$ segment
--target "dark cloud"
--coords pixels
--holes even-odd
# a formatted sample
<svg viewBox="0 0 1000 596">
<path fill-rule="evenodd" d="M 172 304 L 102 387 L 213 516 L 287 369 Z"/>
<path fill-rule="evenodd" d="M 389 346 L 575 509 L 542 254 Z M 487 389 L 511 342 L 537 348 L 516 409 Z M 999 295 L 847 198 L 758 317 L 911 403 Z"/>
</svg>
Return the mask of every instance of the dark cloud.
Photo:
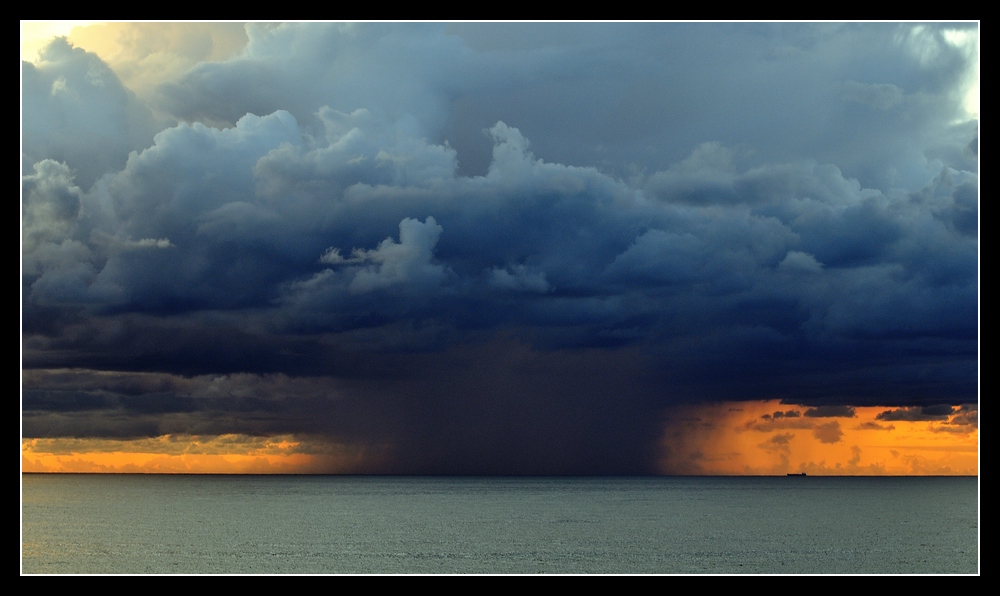
<svg viewBox="0 0 1000 596">
<path fill-rule="evenodd" d="M 930 406 L 918 406 L 887 410 L 877 415 L 875 419 L 889 421 L 913 421 L 936 420 L 946 420 L 954 413 L 956 409 L 949 405 L 934 405 Z"/>
<path fill-rule="evenodd" d="M 839 406 L 822 406 L 807 409 L 804 413 L 804 417 L 843 417 L 850 418 L 855 417 L 855 409 L 850 406 L 843 405 Z"/>
<path fill-rule="evenodd" d="M 843 436 L 843 432 L 840 427 L 839 422 L 833 421 L 816 426 L 813 430 L 813 436 L 823 443 L 836 443 L 840 441 Z"/>
<path fill-rule="evenodd" d="M 765 450 L 784 454 L 788 454 L 790 451 L 790 440 L 796 436 L 792 433 L 779 433 L 774 435 L 767 441 L 757 446 Z"/>
<path fill-rule="evenodd" d="M 789 410 L 784 412 L 780 411 L 776 411 L 772 414 L 766 414 L 762 415 L 762 418 L 767 419 L 778 419 L 787 417 L 788 418 L 796 418 L 801 416 L 801 413 L 796 410 Z"/>
<path fill-rule="evenodd" d="M 22 188 L 22 300 L 25 436 L 153 436 L 166 433 L 315 434 L 361 445 L 396 446 L 392 471 L 514 473 L 637 473 L 648 469 L 662 411 L 673 404 L 711 400 L 774 399 L 811 406 L 805 417 L 853 417 L 853 406 L 882 405 L 901 412 L 976 401 L 978 338 L 978 174 L 968 149 L 976 124 L 957 128 L 959 75 L 969 70 L 968 58 L 935 27 L 872 26 L 516 26 L 506 42 L 488 26 L 316 26 L 248 26 L 248 48 L 227 61 L 203 62 L 158 89 L 158 107 L 186 123 L 139 135 L 151 120 L 100 59 L 58 40 L 24 73 L 25 111 Z M 87 118 L 61 123 L 46 116 L 58 94 L 86 83 L 72 100 Z M 269 389 L 211 394 L 215 377 Z M 838 422 L 814 428 L 823 442 L 841 440 Z M 108 141 L 90 138 L 108 120 Z M 771 421 L 800 413 L 775 411 Z"/>
<path fill-rule="evenodd" d="M 636 474 L 651 470 L 656 455 L 649 447 L 658 437 L 661 396 L 654 395 L 647 379 L 651 370 L 635 349 L 609 354 L 602 350 L 540 352 L 512 340 L 459 348 L 419 358 L 423 368 L 405 375 L 346 378 L 341 376 L 292 378 L 281 375 L 246 374 L 181 378 L 155 374 L 145 381 L 154 387 L 165 378 L 184 389 L 168 399 L 158 391 L 126 396 L 109 388 L 122 385 L 121 374 L 75 371 L 76 377 L 89 377 L 86 390 L 72 394 L 49 387 L 69 385 L 59 374 L 36 371 L 32 388 L 24 391 L 23 436 L 102 437 L 153 436 L 171 433 L 200 434 L 244 433 L 265 435 L 294 432 L 325 437 L 350 445 L 392 445 L 392 461 L 378 470 L 383 472 L 535 474 L 573 473 Z"/>
<path fill-rule="evenodd" d="M 978 404 L 963 404 L 958 407 L 955 415 L 949 420 L 949 424 L 954 425 L 965 426 L 974 429 L 978 429 Z"/>
</svg>

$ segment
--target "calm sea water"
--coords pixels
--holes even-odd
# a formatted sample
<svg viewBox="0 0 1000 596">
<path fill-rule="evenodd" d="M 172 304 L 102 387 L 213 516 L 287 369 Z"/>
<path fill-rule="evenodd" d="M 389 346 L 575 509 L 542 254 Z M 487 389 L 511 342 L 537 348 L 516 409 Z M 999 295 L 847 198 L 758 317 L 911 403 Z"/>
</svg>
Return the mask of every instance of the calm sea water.
<svg viewBox="0 0 1000 596">
<path fill-rule="evenodd" d="M 978 503 L 976 478 L 690 478 L 465 478 L 443 477 L 43 475 L 22 475 L 22 573 L 978 573 Z"/>
</svg>

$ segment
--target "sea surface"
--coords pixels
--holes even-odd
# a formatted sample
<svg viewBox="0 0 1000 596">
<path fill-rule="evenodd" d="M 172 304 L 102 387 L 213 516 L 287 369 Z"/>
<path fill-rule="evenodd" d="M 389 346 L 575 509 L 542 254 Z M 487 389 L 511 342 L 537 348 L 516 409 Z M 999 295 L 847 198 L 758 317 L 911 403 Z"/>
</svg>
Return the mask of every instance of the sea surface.
<svg viewBox="0 0 1000 596">
<path fill-rule="evenodd" d="M 901 573 L 978 574 L 978 478 L 766 477 L 540 478 L 322 476 L 66 475 L 59 474 L 22 474 L 22 573 L 122 574 L 127 573 L 618 573 L 695 574 Z"/>
</svg>

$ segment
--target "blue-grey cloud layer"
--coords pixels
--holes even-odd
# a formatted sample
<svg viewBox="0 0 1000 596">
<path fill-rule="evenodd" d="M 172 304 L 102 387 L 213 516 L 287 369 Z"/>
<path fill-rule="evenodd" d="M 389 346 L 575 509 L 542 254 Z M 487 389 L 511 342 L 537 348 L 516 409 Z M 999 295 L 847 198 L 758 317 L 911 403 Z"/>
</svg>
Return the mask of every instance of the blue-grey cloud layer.
<svg viewBox="0 0 1000 596">
<path fill-rule="evenodd" d="M 248 49 L 225 63 L 204 63 L 160 88 L 156 108 L 187 122 L 162 129 L 145 147 L 140 140 L 154 119 L 96 57 L 55 41 L 38 65 L 24 65 L 23 294 L 25 367 L 122 371 L 155 371 L 168 377 L 245 374 L 268 386 L 284 378 L 288 400 L 242 415 L 237 401 L 199 402 L 178 388 L 143 392 L 146 405 L 106 387 L 57 390 L 42 372 L 25 400 L 25 429 L 31 436 L 155 434 L 165 432 L 309 432 L 403 447 L 399 470 L 476 472 L 643 471 L 661 410 L 682 400 L 775 398 L 827 407 L 872 404 L 908 406 L 975 402 L 977 389 L 978 144 L 975 121 L 963 121 L 958 88 L 971 56 L 945 39 L 945 27 L 708 25 L 312 26 L 248 27 Z M 324 378 L 338 398 L 299 394 L 305 378 Z M 80 117 L 56 120 L 71 107 Z"/>
</svg>

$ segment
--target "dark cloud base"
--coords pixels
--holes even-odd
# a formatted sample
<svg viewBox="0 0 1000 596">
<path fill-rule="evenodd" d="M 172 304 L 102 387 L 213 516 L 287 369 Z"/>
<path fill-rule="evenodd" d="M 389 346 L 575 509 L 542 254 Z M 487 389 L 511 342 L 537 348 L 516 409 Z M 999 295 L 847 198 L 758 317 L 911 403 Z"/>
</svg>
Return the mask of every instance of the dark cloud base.
<svg viewBox="0 0 1000 596">
<path fill-rule="evenodd" d="M 854 409 L 840 404 L 844 384 L 812 387 L 784 374 L 779 382 L 729 375 L 725 389 L 709 378 L 694 378 L 678 363 L 654 359 L 641 348 L 536 350 L 509 333 L 492 341 L 424 353 L 312 353 L 312 369 L 293 375 L 279 358 L 251 373 L 228 370 L 216 360 L 181 367 L 166 358 L 154 362 L 117 360 L 117 368 L 144 372 L 100 372 L 82 369 L 27 369 L 23 398 L 23 437 L 100 437 L 125 439 L 173 434 L 212 435 L 234 433 L 267 436 L 296 433 L 367 449 L 389 449 L 373 472 L 449 474 L 644 474 L 659 471 L 657 444 L 673 407 L 702 401 L 785 397 L 788 402 L 813 404 L 806 416 L 845 416 Z M 901 393 L 893 382 L 868 396 L 851 394 L 855 405 L 901 405 L 927 401 L 923 411 L 936 411 L 944 401 L 962 402 L 962 386 L 932 395 L 922 383 L 913 394 Z M 195 361 L 212 349 L 180 352 Z M 263 354 L 295 354 L 289 350 L 260 349 Z M 894 417 L 887 412 L 885 420 L 918 419 Z M 175 373 L 184 368 L 191 377 Z"/>
</svg>

